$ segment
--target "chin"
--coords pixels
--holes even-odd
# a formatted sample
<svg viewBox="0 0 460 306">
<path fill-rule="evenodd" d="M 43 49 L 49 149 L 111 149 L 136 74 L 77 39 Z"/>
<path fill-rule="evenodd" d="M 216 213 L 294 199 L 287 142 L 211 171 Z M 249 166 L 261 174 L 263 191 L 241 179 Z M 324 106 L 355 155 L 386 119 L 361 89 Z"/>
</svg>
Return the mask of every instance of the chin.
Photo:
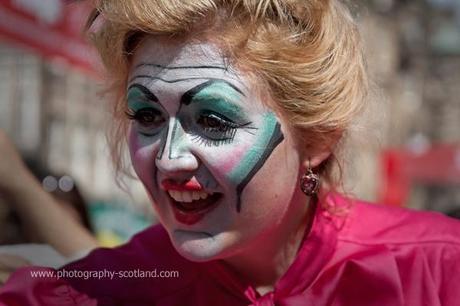
<svg viewBox="0 0 460 306">
<path fill-rule="evenodd" d="M 171 233 L 171 240 L 174 247 L 181 256 L 191 261 L 198 262 L 204 262 L 219 259 L 221 259 L 226 250 L 225 241 L 222 241 L 217 237 L 204 232 L 198 232 L 177 230 Z"/>
</svg>

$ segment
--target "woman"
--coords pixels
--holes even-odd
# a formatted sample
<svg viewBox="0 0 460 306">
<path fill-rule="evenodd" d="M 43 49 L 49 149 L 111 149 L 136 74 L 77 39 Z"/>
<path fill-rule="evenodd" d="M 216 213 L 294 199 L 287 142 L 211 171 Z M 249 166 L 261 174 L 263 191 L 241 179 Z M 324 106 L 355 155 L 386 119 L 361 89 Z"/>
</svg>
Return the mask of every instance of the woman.
<svg viewBox="0 0 460 306">
<path fill-rule="evenodd" d="M 117 95 L 115 110 L 116 130 L 111 139 L 115 157 L 120 156 L 122 144 L 127 138 L 132 164 L 151 198 L 161 224 L 139 234 L 121 248 L 95 250 L 86 258 L 58 270 L 31 269 L 18 271 L 0 293 L 0 301 L 7 305 L 17 300 L 32 305 L 390 305 L 456 305 L 458 300 L 460 240 L 455 234 L 460 228 L 457 222 L 437 214 L 412 212 L 370 205 L 343 197 L 334 191 L 341 181 L 334 174 L 341 146 L 356 117 L 366 107 L 367 80 L 356 26 L 343 4 L 336 0 L 284 1 L 278 0 L 108 1 L 99 3 L 102 27 L 93 36 L 113 82 L 112 88 Z M 30 275 L 39 271 L 52 273 L 39 279 Z"/>
</svg>

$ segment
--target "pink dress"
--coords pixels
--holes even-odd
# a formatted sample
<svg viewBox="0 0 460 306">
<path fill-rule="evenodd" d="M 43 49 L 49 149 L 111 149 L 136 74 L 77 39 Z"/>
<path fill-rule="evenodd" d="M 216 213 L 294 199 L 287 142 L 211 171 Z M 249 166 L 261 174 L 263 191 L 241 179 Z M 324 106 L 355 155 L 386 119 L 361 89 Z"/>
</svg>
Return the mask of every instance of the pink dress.
<svg viewBox="0 0 460 306">
<path fill-rule="evenodd" d="M 127 244 L 115 249 L 97 249 L 85 258 L 70 264 L 59 270 L 31 267 L 16 271 L 0 291 L 0 305 L 21 306 L 119 305 L 128 306 L 182 306 L 193 305 L 208 306 L 268 305 L 291 306 L 323 305 L 346 306 L 419 306 L 460 306 L 460 222 L 435 213 L 417 212 L 354 201 L 346 215 L 340 216 L 330 214 L 322 208 L 317 209 L 311 231 L 305 238 L 294 262 L 285 274 L 276 284 L 274 291 L 261 296 L 249 284 L 244 282 L 223 262 L 192 263 L 183 258 L 174 250 L 164 229 L 157 225 L 137 235 Z M 106 273 L 103 278 L 83 277 L 83 272 Z M 346 200 L 339 196 L 330 196 L 328 200 L 334 200 L 337 205 L 345 205 Z M 178 271 L 178 277 L 158 277 L 167 272 Z M 76 275 L 57 278 L 55 273 L 65 271 Z M 143 275 L 147 271 L 156 271 L 156 277 Z M 38 272 L 50 273 L 49 277 L 36 277 Z M 107 272 L 118 272 L 111 280 Z"/>
</svg>

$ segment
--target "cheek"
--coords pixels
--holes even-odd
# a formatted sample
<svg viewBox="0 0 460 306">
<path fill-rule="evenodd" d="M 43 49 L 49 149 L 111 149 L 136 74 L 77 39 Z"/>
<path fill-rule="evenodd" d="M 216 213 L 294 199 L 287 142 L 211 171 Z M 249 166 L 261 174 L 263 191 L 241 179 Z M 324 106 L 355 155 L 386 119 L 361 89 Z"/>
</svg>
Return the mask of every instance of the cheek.
<svg viewBox="0 0 460 306">
<path fill-rule="evenodd" d="M 284 141 L 273 153 L 260 170 L 254 177 L 247 187 L 252 197 L 261 197 L 270 202 L 279 201 L 279 204 L 289 202 L 291 197 L 295 190 L 299 174 L 300 162 L 297 152 L 286 150 L 286 144 Z M 263 204 L 261 209 L 264 209 Z"/>
<path fill-rule="evenodd" d="M 249 143 L 248 143 L 237 146 L 230 149 L 222 150 L 223 152 L 216 156 L 223 156 L 222 161 L 217 163 L 220 171 L 227 177 L 231 175 L 241 162 L 244 158 L 245 154 L 247 153 L 251 146 Z"/>
<path fill-rule="evenodd" d="M 228 180 L 237 185 L 250 181 L 252 177 L 264 164 L 272 152 L 283 139 L 283 136 L 279 129 L 279 124 L 275 116 L 271 113 L 266 113 L 258 123 L 259 128 L 257 133 L 248 133 L 243 132 L 239 139 L 230 146 L 225 148 L 222 152 L 216 152 L 215 156 L 218 156 L 222 162 L 218 165 L 222 173 L 224 173 Z"/>
<path fill-rule="evenodd" d="M 152 185 L 148 178 L 152 177 L 152 173 L 154 166 L 156 147 L 155 145 L 149 145 L 143 142 L 137 132 L 132 129 L 129 133 L 128 140 L 128 144 L 130 155 L 131 161 L 134 169 L 140 180 L 147 186 Z"/>
<path fill-rule="evenodd" d="M 245 216 L 245 222 L 250 222 L 253 230 L 259 231 L 262 227 L 264 231 L 277 227 L 286 216 L 291 214 L 293 200 L 297 192 L 297 182 L 299 174 L 300 161 L 296 152 L 287 152 L 285 143 L 282 143 L 272 154 L 265 164 L 246 187 L 242 194 L 242 211 Z"/>
</svg>

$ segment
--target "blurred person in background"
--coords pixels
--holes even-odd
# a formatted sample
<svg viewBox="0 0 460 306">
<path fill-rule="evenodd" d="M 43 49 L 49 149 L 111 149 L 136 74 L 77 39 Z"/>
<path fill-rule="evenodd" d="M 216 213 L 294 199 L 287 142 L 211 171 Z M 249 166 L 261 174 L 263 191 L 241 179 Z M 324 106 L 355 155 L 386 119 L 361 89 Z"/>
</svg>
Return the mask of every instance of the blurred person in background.
<svg viewBox="0 0 460 306">
<path fill-rule="evenodd" d="M 85 202 L 76 185 L 69 185 L 65 191 L 57 185 L 47 192 L 39 181 L 46 183 L 46 177 L 51 178 L 50 173 L 35 163 L 29 162 L 30 170 L 24 162 L 14 145 L 4 132 L 0 129 L 0 205 L 5 205 L 9 213 L 3 214 L 4 219 L 0 226 L 3 230 L 2 244 L 9 244 L 0 246 L 0 282 L 5 280 L 8 273 L 22 265 L 37 264 L 53 266 L 57 267 L 69 261 L 83 256 L 98 245 L 92 233 Z"/>
</svg>

